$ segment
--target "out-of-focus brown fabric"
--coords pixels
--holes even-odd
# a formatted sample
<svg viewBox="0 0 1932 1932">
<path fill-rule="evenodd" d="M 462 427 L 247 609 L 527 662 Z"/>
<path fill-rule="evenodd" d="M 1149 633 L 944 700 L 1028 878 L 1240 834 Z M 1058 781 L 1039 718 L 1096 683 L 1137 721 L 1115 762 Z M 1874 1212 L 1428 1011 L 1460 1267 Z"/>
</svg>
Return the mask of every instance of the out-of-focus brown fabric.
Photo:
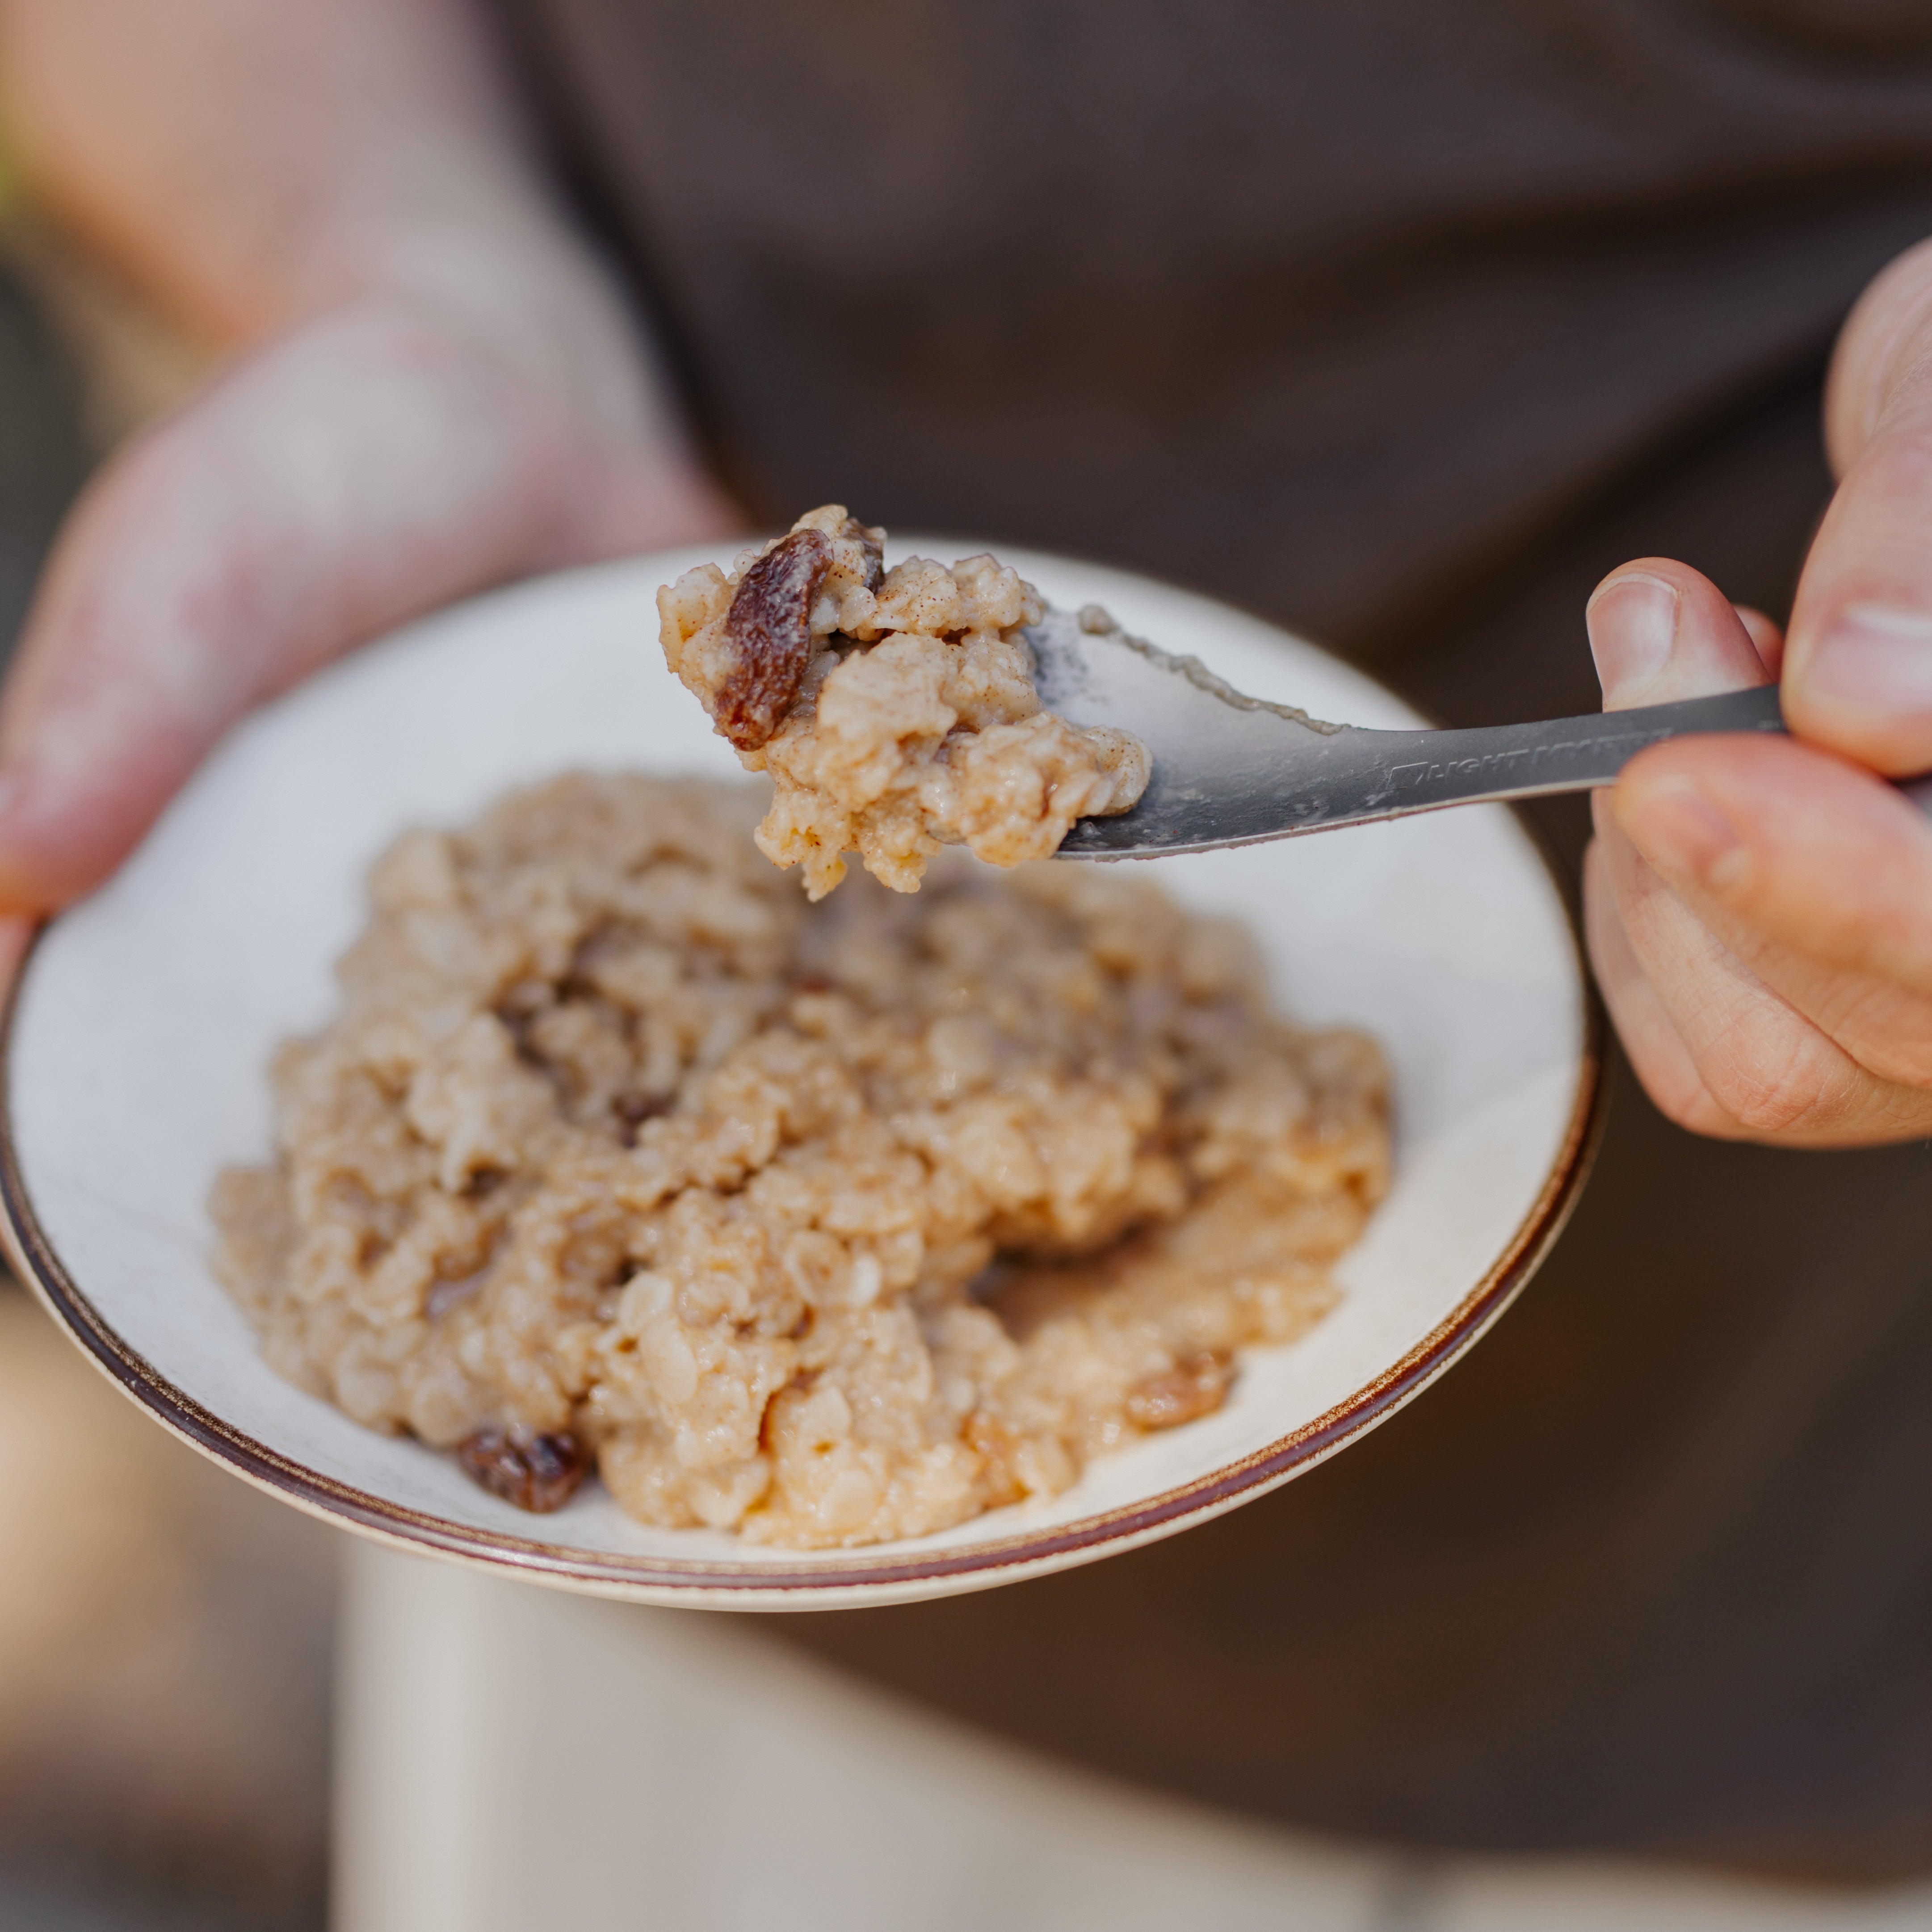
<svg viewBox="0 0 1932 1932">
<path fill-rule="evenodd" d="M 733 477 L 765 514 L 838 495 L 889 523 L 1032 541 L 1138 565 L 1232 596 L 1359 652 L 1378 655 L 1521 560 L 1616 477 L 1745 402 L 1822 350 L 1854 294 L 1897 249 L 1932 232 L 1932 40 L 1919 0 L 508 0 L 533 30 L 572 145 L 682 341 L 706 423 Z"/>
<path fill-rule="evenodd" d="M 668 327 L 721 465 L 763 514 L 837 498 L 872 519 L 1071 549 L 1198 584 L 1340 644 L 1450 721 L 1498 721 L 1594 705 L 1580 613 L 1591 584 L 1633 554 L 1682 555 L 1746 599 L 1781 609 L 1829 487 L 1817 450 L 1818 384 L 1830 336 L 1866 279 L 1932 226 L 1932 4 L 1908 0 L 499 0 L 562 161 Z M 1932 1852 L 1932 1150 L 1801 1156 L 1700 1142 L 1665 1125 L 1624 1079 L 1597 1176 L 1570 1231 L 1520 1308 L 1448 1382 L 1330 1466 L 1186 1538 L 1063 1577 L 946 1604 L 794 1621 L 790 1636 L 877 1678 L 1069 1756 L 1267 1816 L 1455 1845 L 1636 1848 L 1855 1876 L 1924 1870 Z M 1545 817 L 1573 857 L 1582 820 L 1563 804 Z"/>
</svg>

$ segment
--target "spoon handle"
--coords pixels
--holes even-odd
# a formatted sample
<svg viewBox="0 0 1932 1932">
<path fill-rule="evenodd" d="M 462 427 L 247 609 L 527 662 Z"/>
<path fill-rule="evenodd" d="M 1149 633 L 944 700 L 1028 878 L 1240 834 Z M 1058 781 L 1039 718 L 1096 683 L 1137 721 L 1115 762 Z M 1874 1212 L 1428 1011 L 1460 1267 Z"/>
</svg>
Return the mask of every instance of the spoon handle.
<svg viewBox="0 0 1932 1932">
<path fill-rule="evenodd" d="M 1390 740 L 1413 736 L 1413 752 L 1388 761 L 1386 803 L 1399 813 L 1436 805 L 1544 795 L 1609 784 L 1640 750 L 1678 736 L 1718 732 L 1785 730 L 1777 686 L 1668 704 L 1522 725 L 1386 735 Z M 1922 809 L 1932 814 L 1932 776 L 1900 782 L 1900 788 Z"/>
<path fill-rule="evenodd" d="M 1552 794 L 1608 785 L 1639 751 L 1682 734 L 1717 732 L 1784 730 L 1777 686 L 1768 686 L 1659 706 L 1514 725 L 1424 731 L 1372 733 L 1383 767 L 1381 804 L 1397 813 L 1449 804 Z"/>
<path fill-rule="evenodd" d="M 1682 735 L 1731 731 L 1784 732 L 1777 687 L 1768 686 L 1661 706 L 1514 725 L 1451 730 L 1391 730 L 1286 725 L 1270 709 L 1249 701 L 1253 716 L 1232 710 L 1216 726 L 1223 756 L 1177 780 L 1156 763 L 1154 783 L 1136 808 L 1118 817 L 1078 820 L 1058 854 L 1068 859 L 1136 858 L 1232 846 L 1398 818 L 1456 805 L 1570 793 L 1612 784 L 1626 764 L 1646 747 Z M 1932 773 L 1901 782 L 1900 790 L 1932 816 Z"/>
</svg>

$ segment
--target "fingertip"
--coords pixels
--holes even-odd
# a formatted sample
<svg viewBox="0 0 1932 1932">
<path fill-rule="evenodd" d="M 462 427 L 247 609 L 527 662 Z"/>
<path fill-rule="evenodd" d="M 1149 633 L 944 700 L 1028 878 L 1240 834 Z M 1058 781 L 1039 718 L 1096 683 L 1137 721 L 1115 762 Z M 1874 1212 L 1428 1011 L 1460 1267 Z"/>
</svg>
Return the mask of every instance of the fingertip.
<svg viewBox="0 0 1932 1932">
<path fill-rule="evenodd" d="M 1606 710 L 1642 702 L 1641 693 L 1666 672 L 1672 656 L 1678 622 L 1680 594 L 1676 585 L 1654 572 L 1633 566 L 1604 580 L 1586 605 L 1586 628 Z"/>
<path fill-rule="evenodd" d="M 0 770 L 0 922 L 23 920 L 32 923 L 85 896 L 106 879 L 145 830 L 145 823 L 123 823 L 124 814 L 104 812 L 99 801 L 70 798 L 63 788 L 28 766 Z"/>
<path fill-rule="evenodd" d="M 1846 604 L 1810 628 L 1790 656 L 1783 683 L 1786 712 L 1795 730 L 1888 776 L 1915 776 L 1932 767 L 1932 612 L 1898 603 L 1862 602 Z"/>
<path fill-rule="evenodd" d="M 1932 392 L 1918 381 L 1894 388 L 1833 497 L 1810 550 L 1795 602 L 1782 681 L 1786 718 L 1798 735 L 1891 777 L 1913 776 L 1932 769 L 1932 566 L 1924 538 L 1928 513 L 1932 508 Z"/>
<path fill-rule="evenodd" d="M 1586 605 L 1586 626 L 1607 711 L 1753 687 L 1767 681 L 1765 665 L 1744 620 L 1708 578 L 1687 565 L 1668 559 L 1646 557 L 1620 567 L 1600 582 Z"/>
</svg>

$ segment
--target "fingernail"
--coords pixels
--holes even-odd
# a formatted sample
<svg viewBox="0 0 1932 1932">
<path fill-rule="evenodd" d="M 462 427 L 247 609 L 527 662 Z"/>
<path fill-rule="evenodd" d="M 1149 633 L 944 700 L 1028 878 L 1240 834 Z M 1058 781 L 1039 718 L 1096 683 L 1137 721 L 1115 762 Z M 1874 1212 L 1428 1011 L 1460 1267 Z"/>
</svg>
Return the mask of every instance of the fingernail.
<svg viewBox="0 0 1932 1932">
<path fill-rule="evenodd" d="M 1802 680 L 1807 696 L 1886 713 L 1932 710 L 1932 614 L 1871 604 L 1855 604 L 1846 608 L 1814 644 L 1802 668 Z"/>
<path fill-rule="evenodd" d="M 1669 662 L 1674 647 L 1679 599 L 1676 588 L 1663 580 L 1641 573 L 1631 573 L 1609 580 L 1593 596 L 1586 613 L 1592 649 L 1606 704 L 1616 704 L 1660 675 Z"/>
<path fill-rule="evenodd" d="M 1750 872 L 1750 854 L 1733 821 L 1700 788 L 1685 779 L 1649 780 L 1635 798 L 1625 827 L 1647 858 L 1664 871 L 1688 874 L 1718 897 L 1730 898 L 1744 886 Z"/>
</svg>

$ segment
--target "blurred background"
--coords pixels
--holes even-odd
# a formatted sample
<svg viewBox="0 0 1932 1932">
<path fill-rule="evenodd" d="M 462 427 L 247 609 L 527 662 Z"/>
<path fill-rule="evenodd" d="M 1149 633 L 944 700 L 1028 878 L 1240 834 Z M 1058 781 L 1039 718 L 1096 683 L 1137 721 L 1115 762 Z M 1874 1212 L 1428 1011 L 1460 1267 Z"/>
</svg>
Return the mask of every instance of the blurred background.
<svg viewBox="0 0 1932 1932">
<path fill-rule="evenodd" d="M 325 1923 L 328 1717 L 337 1540 L 333 1533 L 221 1473 L 167 1436 L 110 1388 L 16 1284 L 0 1276 L 0 1927 L 58 1932 L 195 1928 L 224 1932 L 306 1932 Z M 100 454 L 194 383 L 199 361 L 124 293 L 35 226 L 0 176 L 0 635 L 10 650 L 42 560 L 65 508 Z"/>
<path fill-rule="evenodd" d="M 296 1932 L 328 1923 L 333 1640 L 345 1557 L 336 1534 L 257 1494 L 170 1439 L 107 1385 L 16 1285 L 0 1281 L 0 1930 Z M 186 391 L 205 371 L 196 355 L 93 263 L 77 258 L 23 209 L 0 175 L 0 634 L 10 644 L 64 509 L 103 453 Z M 1924 1892 L 1780 1892 L 1762 1882 L 1564 1864 L 1328 1852 L 1250 1831 L 1258 1892 L 1274 1903 L 1246 1923 L 1358 1928 L 1358 1932 L 1666 1932 L 1932 1928 L 1932 1898 Z M 1111 1792 L 872 1694 L 855 1735 L 889 1759 L 916 1733 L 940 1740 L 962 1762 L 974 1753 L 1039 1820 L 1073 1814 Z M 575 1620 L 616 1652 L 674 1628 L 668 1616 L 575 1605 L 502 1585 L 502 1620 Z M 1616 1171 L 1602 1173 L 1566 1244 L 1596 1247 L 1641 1276 L 1636 1240 Z M 846 1695 L 829 1666 L 792 1661 L 784 1680 L 800 1698 Z M 1183 1857 L 1192 1832 L 1205 1844 L 1208 1827 L 1177 1807 L 1163 1820 Z M 1811 397 L 1794 391 L 1792 434 L 1810 436 Z M 660 1653 L 674 1660 L 697 1619 L 678 1612 L 676 1637 Z M 1672 1203 L 1649 1216 L 1652 1238 L 1670 1238 Z M 1619 1103 L 1670 1136 L 1626 1085 Z M 774 1652 L 764 1633 L 730 1632 L 729 1642 Z M 1792 1239 L 1768 1204 L 1764 1240 Z M 1562 1283 L 1549 1282 L 1545 1306 L 1560 1321 Z"/>
</svg>

